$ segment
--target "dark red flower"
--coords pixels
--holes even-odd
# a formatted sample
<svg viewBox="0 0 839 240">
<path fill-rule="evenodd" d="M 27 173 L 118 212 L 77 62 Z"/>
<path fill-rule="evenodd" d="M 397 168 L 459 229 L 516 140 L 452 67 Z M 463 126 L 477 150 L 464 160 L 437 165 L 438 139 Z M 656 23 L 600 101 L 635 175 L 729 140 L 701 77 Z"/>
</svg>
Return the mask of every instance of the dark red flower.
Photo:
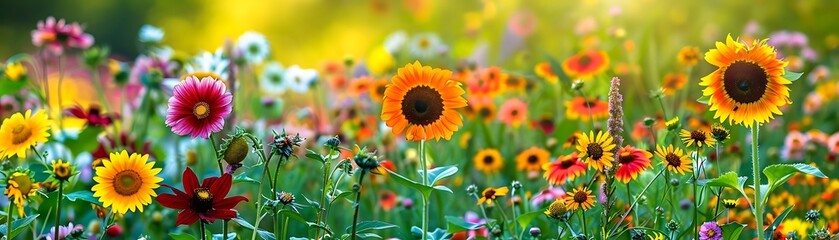
<svg viewBox="0 0 839 240">
<path fill-rule="evenodd" d="M 149 154 L 153 159 L 155 156 L 155 154 L 151 152 L 151 144 L 148 142 L 143 142 L 140 149 L 137 148 L 139 144 L 134 137 L 129 135 L 123 132 L 120 136 L 120 140 L 118 143 L 113 136 L 109 134 L 104 137 L 99 137 L 98 140 L 99 144 L 96 150 L 94 150 L 91 154 L 94 160 L 99 159 L 105 158 L 105 159 L 109 158 L 110 152 L 115 152 L 119 150 L 126 150 L 131 153 L 145 154 Z"/>
<path fill-rule="evenodd" d="M 93 126 L 108 126 L 112 124 L 115 119 L 119 119 L 120 115 L 117 113 L 109 113 L 105 114 L 101 112 L 100 106 L 92 103 L 86 111 L 82 106 L 78 105 L 65 109 L 65 115 L 71 116 L 82 119 L 86 120 L 88 125 Z"/>
<path fill-rule="evenodd" d="M 232 210 L 240 201 L 248 201 L 248 199 L 242 196 L 226 197 L 230 190 L 232 183 L 232 178 L 230 174 L 224 174 L 220 177 L 212 177 L 204 179 L 202 184 L 200 185 L 194 172 L 188 167 L 183 174 L 183 182 L 184 192 L 165 184 L 161 185 L 170 189 L 176 194 L 160 194 L 156 199 L 162 206 L 183 211 L 177 216 L 176 225 L 191 225 L 200 219 L 209 222 L 213 222 L 217 219 L 221 219 L 225 220 L 237 217 L 237 212 Z"/>
</svg>

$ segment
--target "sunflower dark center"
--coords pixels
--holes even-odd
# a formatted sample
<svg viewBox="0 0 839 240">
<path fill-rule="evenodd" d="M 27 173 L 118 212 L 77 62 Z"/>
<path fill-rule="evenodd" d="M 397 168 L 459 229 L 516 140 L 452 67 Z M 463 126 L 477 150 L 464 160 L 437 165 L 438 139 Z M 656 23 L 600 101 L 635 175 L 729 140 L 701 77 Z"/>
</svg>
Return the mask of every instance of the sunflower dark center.
<svg viewBox="0 0 839 240">
<path fill-rule="evenodd" d="M 139 191 L 143 184 L 142 177 L 136 172 L 132 170 L 123 170 L 115 175 L 113 181 L 113 185 L 115 192 L 121 195 L 126 196 L 131 196 Z"/>
<path fill-rule="evenodd" d="M 490 72 L 488 75 L 488 79 L 495 79 L 496 75 L 494 72 Z"/>
<path fill-rule="evenodd" d="M 29 139 L 32 135 L 32 128 L 24 124 L 18 124 L 12 128 L 12 144 L 19 144 L 23 143 Z"/>
<path fill-rule="evenodd" d="M 494 199 L 495 197 L 495 193 L 496 193 L 495 189 L 490 188 L 485 191 L 483 195 L 484 195 L 483 197 L 487 199 Z"/>
<path fill-rule="evenodd" d="M 728 96 L 740 104 L 743 104 L 755 102 L 761 99 L 764 95 L 766 91 L 768 82 L 768 76 L 765 70 L 760 66 L 755 63 L 742 61 L 737 61 L 729 66 L 724 72 L 723 79 L 724 88 Z"/>
<path fill-rule="evenodd" d="M 635 159 L 631 153 L 629 152 L 625 152 L 621 153 L 618 159 L 619 163 L 623 164 L 627 164 L 633 162 Z"/>
<path fill-rule="evenodd" d="M 707 137 L 706 136 L 705 132 L 701 130 L 695 130 L 691 132 L 690 138 L 697 142 L 705 142 Z"/>
<path fill-rule="evenodd" d="M 578 203 L 583 203 L 587 201 L 588 199 L 588 195 L 586 192 L 582 191 L 578 191 L 574 196 L 574 201 Z"/>
<path fill-rule="evenodd" d="M 481 117 L 486 118 L 490 117 L 492 113 L 493 112 L 489 109 L 490 108 L 484 107 L 480 109 L 479 108 L 479 113 Z"/>
<path fill-rule="evenodd" d="M 591 57 L 587 55 L 583 55 L 578 59 L 578 63 L 581 67 L 585 67 L 589 65 L 592 61 Z"/>
<path fill-rule="evenodd" d="M 401 103 L 402 113 L 410 124 L 424 126 L 429 125 L 440 119 L 443 113 L 444 107 L 442 95 L 436 90 L 428 86 L 417 86 L 407 91 Z"/>
<path fill-rule="evenodd" d="M 527 162 L 531 164 L 533 164 L 537 163 L 539 159 L 538 156 L 534 155 L 531 155 L 527 158 Z"/>
<path fill-rule="evenodd" d="M 213 208 L 213 194 L 206 188 L 196 188 L 193 192 L 193 196 L 191 200 L 191 208 L 195 211 L 201 213 L 205 213 Z"/>
<path fill-rule="evenodd" d="M 482 159 L 484 164 L 490 165 L 493 164 L 495 160 L 494 157 L 488 155 L 486 156 Z"/>
<path fill-rule="evenodd" d="M 593 108 L 596 104 L 596 102 L 594 101 L 585 101 L 584 104 L 585 107 L 589 108 Z"/>
<path fill-rule="evenodd" d="M 668 153 L 665 157 L 665 159 L 668 165 L 673 167 L 677 167 L 681 166 L 681 158 L 675 154 L 671 153 Z"/>
<path fill-rule="evenodd" d="M 594 143 L 589 143 L 587 146 L 587 151 L 591 158 L 595 160 L 599 160 L 603 155 L 603 150 L 600 144 Z"/>
<path fill-rule="evenodd" d="M 567 169 L 574 165 L 576 161 L 574 159 L 570 158 L 569 159 L 563 160 L 560 164 L 561 168 L 566 169 Z"/>
</svg>

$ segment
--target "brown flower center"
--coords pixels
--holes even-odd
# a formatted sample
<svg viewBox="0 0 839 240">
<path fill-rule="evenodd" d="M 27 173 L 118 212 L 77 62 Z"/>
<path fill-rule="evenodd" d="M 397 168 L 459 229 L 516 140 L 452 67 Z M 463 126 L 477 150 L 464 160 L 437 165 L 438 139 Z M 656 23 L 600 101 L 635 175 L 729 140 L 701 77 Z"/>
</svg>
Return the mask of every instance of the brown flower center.
<svg viewBox="0 0 839 240">
<path fill-rule="evenodd" d="M 143 184 L 141 176 L 133 170 L 123 170 L 115 175 L 113 185 L 115 192 L 121 195 L 126 196 L 131 196 L 139 191 Z"/>
<path fill-rule="evenodd" d="M 600 144 L 594 143 L 589 143 L 587 146 L 587 151 L 591 158 L 595 160 L 600 160 L 603 156 L 603 150 Z"/>
<path fill-rule="evenodd" d="M 211 192 L 206 188 L 196 188 L 193 192 L 193 196 L 191 200 L 191 208 L 197 212 L 205 213 L 213 208 L 213 196 Z"/>
<path fill-rule="evenodd" d="M 769 82 L 767 72 L 762 67 L 755 63 L 743 61 L 737 61 L 728 66 L 723 74 L 723 83 L 726 94 L 738 104 L 745 104 L 755 102 L 761 99 L 765 93 Z"/>
<path fill-rule="evenodd" d="M 627 164 L 633 162 L 635 159 L 631 152 L 627 151 L 625 151 L 621 153 L 618 159 L 619 163 L 623 164 Z"/>
<path fill-rule="evenodd" d="M 533 164 L 537 163 L 539 159 L 538 156 L 534 155 L 530 155 L 529 157 L 528 155 L 527 161 L 529 164 Z"/>
<path fill-rule="evenodd" d="M 575 193 L 574 197 L 574 201 L 578 203 L 583 203 L 587 201 L 588 199 L 588 194 L 584 191 L 579 191 Z"/>
<path fill-rule="evenodd" d="M 495 193 L 496 193 L 495 189 L 491 188 L 490 188 L 485 191 L 484 192 L 483 197 L 487 199 L 495 199 Z"/>
<path fill-rule="evenodd" d="M 12 128 L 12 143 L 15 144 L 19 144 L 23 143 L 29 139 L 32 135 L 32 129 L 28 126 L 24 124 L 18 124 Z"/>
<path fill-rule="evenodd" d="M 668 153 L 665 157 L 665 159 L 668 165 L 673 167 L 677 167 L 681 166 L 681 159 L 680 157 L 673 153 Z"/>
<path fill-rule="evenodd" d="M 401 103 L 402 113 L 411 125 L 427 126 L 439 120 L 442 116 L 444 108 L 443 99 L 441 93 L 429 86 L 422 85 L 414 87 L 407 91 Z"/>
<path fill-rule="evenodd" d="M 592 61 L 591 57 L 590 56 L 586 54 L 578 58 L 578 64 L 582 67 L 587 67 Z"/>
<path fill-rule="evenodd" d="M 567 158 L 569 159 L 562 160 L 562 162 L 560 164 L 561 168 L 566 169 L 567 169 L 574 165 L 576 161 L 572 158 Z"/>
<path fill-rule="evenodd" d="M 482 118 L 487 118 L 491 117 L 492 113 L 492 110 L 487 107 L 483 107 L 479 109 L 479 113 Z"/>
<path fill-rule="evenodd" d="M 691 132 L 690 138 L 697 142 L 705 142 L 707 137 L 705 132 L 701 130 L 695 130 Z"/>
<path fill-rule="evenodd" d="M 199 102 L 194 105 L 193 110 L 193 114 L 194 114 L 196 118 L 201 119 L 208 117 L 210 113 L 210 109 L 209 105 L 205 102 Z"/>
<path fill-rule="evenodd" d="M 483 159 L 483 163 L 487 165 L 491 165 L 493 164 L 495 160 L 494 157 L 493 157 L 489 155 L 485 155 Z"/>
</svg>

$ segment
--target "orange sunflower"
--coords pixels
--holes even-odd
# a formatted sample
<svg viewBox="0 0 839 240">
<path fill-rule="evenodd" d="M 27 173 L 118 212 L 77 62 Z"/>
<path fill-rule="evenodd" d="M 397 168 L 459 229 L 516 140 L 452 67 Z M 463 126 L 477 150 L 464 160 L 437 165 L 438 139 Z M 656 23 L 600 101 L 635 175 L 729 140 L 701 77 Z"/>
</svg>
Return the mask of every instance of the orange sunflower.
<svg viewBox="0 0 839 240">
<path fill-rule="evenodd" d="M 520 93 L 524 93 L 526 90 L 528 84 L 528 80 L 525 77 L 517 75 L 511 75 L 513 76 L 508 76 L 504 82 L 503 81 L 504 86 L 503 89 L 507 92 Z"/>
<path fill-rule="evenodd" d="M 661 86 L 663 90 L 664 95 L 669 96 L 673 95 L 677 91 L 683 88 L 687 81 L 686 75 L 681 73 L 669 73 L 665 75 Z"/>
<path fill-rule="evenodd" d="M 534 71 L 536 75 L 544 79 L 549 82 L 549 83 L 554 84 L 558 82 L 558 76 L 552 71 L 551 66 L 548 62 L 543 62 L 538 64 L 534 67 Z"/>
<path fill-rule="evenodd" d="M 467 118 L 472 119 L 476 118 L 480 119 L 486 122 L 489 122 L 495 119 L 497 110 L 495 105 L 490 98 L 476 98 L 474 97 L 469 99 L 469 105 L 464 108 Z"/>
<path fill-rule="evenodd" d="M 719 118 L 721 122 L 727 121 L 750 127 L 756 123 L 765 123 L 774 118 L 774 114 L 781 115 L 780 107 L 790 103 L 788 85 L 792 82 L 784 77 L 787 62 L 779 59 L 774 47 L 766 44 L 767 40 L 755 41 L 750 46 L 736 41 L 729 34 L 725 43 L 717 42 L 716 47 L 705 54 L 705 60 L 711 64 L 719 68 L 701 79 L 699 85 L 705 87 L 703 92 L 711 111 L 715 111 L 714 118 Z"/>
<path fill-rule="evenodd" d="M 503 159 L 500 153 L 497 149 L 483 149 L 478 152 L 473 158 L 474 163 L 477 170 L 482 171 L 487 174 L 491 174 L 500 171 L 503 166 Z"/>
<path fill-rule="evenodd" d="M 681 49 L 678 54 L 677 58 L 678 62 L 684 65 L 693 66 L 697 64 L 700 56 L 699 48 L 695 47 L 686 46 Z"/>
<path fill-rule="evenodd" d="M 567 205 L 568 209 L 574 211 L 578 209 L 586 210 L 591 209 L 594 205 L 594 195 L 592 195 L 592 191 L 582 186 L 579 186 L 571 191 L 566 195 L 564 199 Z"/>
<path fill-rule="evenodd" d="M 387 88 L 388 81 L 385 79 L 381 79 L 374 81 L 369 88 L 369 94 L 370 98 L 376 102 L 380 102 L 383 100 L 385 91 Z"/>
<path fill-rule="evenodd" d="M 542 167 L 542 165 L 548 162 L 550 157 L 550 152 L 542 148 L 536 147 L 534 146 L 519 153 L 516 158 L 518 170 L 533 171 L 539 171 Z"/>
<path fill-rule="evenodd" d="M 398 70 L 385 91 L 381 117 L 388 127 L 391 127 L 394 134 L 399 134 L 406 130 L 406 140 L 411 141 L 428 140 L 433 139 L 437 140 L 441 138 L 450 139 L 452 135 L 463 123 L 462 117 L 455 109 L 467 106 L 467 101 L 461 96 L 465 93 L 458 82 L 451 81 L 451 71 L 423 66 L 417 61 L 412 64 L 408 64 Z"/>
<path fill-rule="evenodd" d="M 631 180 L 637 178 L 638 174 L 651 167 L 651 161 L 652 155 L 650 152 L 627 145 L 619 150 L 618 151 L 617 155 L 619 166 L 615 176 L 619 180 L 624 183 L 627 183 Z"/>
<path fill-rule="evenodd" d="M 584 162 L 590 167 L 598 171 L 602 171 L 604 167 L 613 167 L 614 153 L 611 151 L 616 147 L 611 136 L 607 133 L 599 130 L 596 136 L 593 131 L 588 134 L 581 134 L 576 149 L 580 153 L 581 157 L 585 158 Z"/>
<path fill-rule="evenodd" d="M 569 58 L 562 63 L 563 70 L 571 77 L 578 79 L 589 79 L 595 75 L 599 74 L 605 71 L 609 64 L 609 58 L 605 51 L 589 50 L 577 54 Z"/>
<path fill-rule="evenodd" d="M 596 98 L 592 98 L 588 100 L 582 97 L 575 97 L 571 100 L 565 102 L 566 112 L 567 118 L 572 120 L 581 119 L 587 122 L 593 117 L 596 121 L 608 117 L 608 104 L 606 101 L 600 100 Z"/>
<path fill-rule="evenodd" d="M 560 184 L 566 180 L 574 180 L 578 176 L 583 175 L 586 171 L 586 164 L 581 161 L 580 160 L 576 152 L 571 153 L 571 154 L 558 157 L 554 162 L 543 164 L 542 168 L 545 172 L 543 176 L 550 184 L 555 185 Z"/>
<path fill-rule="evenodd" d="M 353 80 L 350 84 L 350 85 L 349 89 L 353 96 L 359 96 L 365 93 L 369 92 L 373 85 L 373 78 L 369 76 L 364 76 Z"/>
</svg>

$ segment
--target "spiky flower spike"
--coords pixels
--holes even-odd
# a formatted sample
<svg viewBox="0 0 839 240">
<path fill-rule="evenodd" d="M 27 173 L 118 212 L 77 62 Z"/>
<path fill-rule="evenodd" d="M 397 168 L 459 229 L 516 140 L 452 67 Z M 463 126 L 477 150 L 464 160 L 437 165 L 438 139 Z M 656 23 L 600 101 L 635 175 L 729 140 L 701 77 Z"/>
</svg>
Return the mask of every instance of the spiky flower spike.
<svg viewBox="0 0 839 240">
<path fill-rule="evenodd" d="M 623 139 L 622 135 L 623 131 L 623 111 L 622 107 L 623 97 L 620 91 L 620 79 L 617 77 L 613 77 L 611 81 L 608 99 L 609 117 L 607 123 L 608 131 L 613 140 L 613 143 L 617 146 L 623 146 Z M 610 222 L 613 215 L 611 212 L 614 205 L 613 197 L 615 189 L 615 175 L 618 168 L 617 158 L 615 158 L 613 165 L 614 167 L 608 168 L 604 170 L 606 176 L 602 191 L 607 200 L 603 207 L 602 216 L 608 222 Z M 619 148 L 616 148 L 611 151 L 616 154 Z"/>
</svg>

